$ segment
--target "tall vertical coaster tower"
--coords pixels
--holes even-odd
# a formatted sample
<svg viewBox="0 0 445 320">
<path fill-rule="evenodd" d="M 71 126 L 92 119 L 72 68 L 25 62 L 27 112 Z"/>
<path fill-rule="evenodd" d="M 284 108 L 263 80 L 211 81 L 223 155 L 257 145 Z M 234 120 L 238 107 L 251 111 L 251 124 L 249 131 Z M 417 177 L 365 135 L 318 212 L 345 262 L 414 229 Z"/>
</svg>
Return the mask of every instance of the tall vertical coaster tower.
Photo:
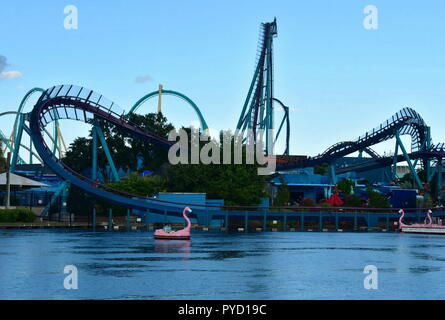
<svg viewBox="0 0 445 320">
<path fill-rule="evenodd" d="M 274 145 L 280 134 L 285 123 L 286 123 L 286 138 L 284 154 L 289 154 L 289 134 L 290 128 L 288 108 L 279 100 L 274 97 L 274 93 L 273 86 L 274 82 L 273 77 L 273 38 L 277 36 L 277 23 L 275 18 L 273 22 L 261 24 L 260 34 L 257 53 L 257 59 L 255 72 L 248 91 L 237 126 L 237 131 L 245 136 L 247 128 L 251 131 L 257 141 L 262 141 L 265 148 L 265 152 L 268 156 L 274 154 Z M 284 110 L 284 114 L 275 136 L 274 117 L 274 102 L 277 102 Z"/>
</svg>

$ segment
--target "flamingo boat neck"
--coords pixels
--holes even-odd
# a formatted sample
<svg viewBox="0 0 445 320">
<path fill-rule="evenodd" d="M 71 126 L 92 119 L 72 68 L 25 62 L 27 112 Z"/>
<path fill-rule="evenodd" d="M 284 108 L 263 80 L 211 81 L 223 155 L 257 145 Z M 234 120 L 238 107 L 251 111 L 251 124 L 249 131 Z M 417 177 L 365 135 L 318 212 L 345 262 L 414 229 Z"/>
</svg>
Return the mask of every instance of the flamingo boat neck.
<svg viewBox="0 0 445 320">
<path fill-rule="evenodd" d="M 189 240 L 190 238 L 190 234 L 191 224 L 190 220 L 187 215 L 186 212 L 192 212 L 192 211 L 189 207 L 185 207 L 183 211 L 183 216 L 187 223 L 187 226 L 183 229 L 175 231 L 173 231 L 168 228 L 164 227 L 163 229 L 159 229 L 155 230 L 154 237 L 155 239 L 174 240 Z"/>
<path fill-rule="evenodd" d="M 403 223 L 403 220 L 405 213 L 402 208 L 399 212 L 401 215 L 399 219 L 399 231 L 406 233 L 413 233 L 436 234 L 445 234 L 445 226 L 441 224 L 433 223 L 433 220 L 431 216 L 432 211 L 430 210 L 427 211 L 427 218 L 424 224 L 417 223 L 415 224 L 407 224 Z"/>
</svg>

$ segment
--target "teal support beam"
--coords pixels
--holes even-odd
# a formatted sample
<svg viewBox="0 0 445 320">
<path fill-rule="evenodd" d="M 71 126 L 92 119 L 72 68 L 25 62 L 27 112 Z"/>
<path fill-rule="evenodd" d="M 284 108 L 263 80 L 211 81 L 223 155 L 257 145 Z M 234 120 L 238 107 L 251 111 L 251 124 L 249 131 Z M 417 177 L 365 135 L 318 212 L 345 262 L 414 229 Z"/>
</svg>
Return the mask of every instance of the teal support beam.
<svg viewBox="0 0 445 320">
<path fill-rule="evenodd" d="M 92 179 L 94 182 L 97 178 L 97 137 L 96 126 L 93 126 L 92 129 Z"/>
<path fill-rule="evenodd" d="M 33 164 L 33 156 L 32 149 L 33 145 L 31 136 L 30 135 L 29 150 L 29 164 Z"/>
<path fill-rule="evenodd" d="M 411 173 L 412 174 L 417 185 L 418 189 L 422 190 L 423 189 L 423 185 L 418 176 L 414 166 L 413 165 L 405 148 L 400 138 L 400 135 L 398 131 L 396 131 L 395 136 L 402 152 L 406 162 L 408 163 Z"/>
<path fill-rule="evenodd" d="M 59 134 L 57 128 L 58 119 L 55 111 L 54 110 L 53 114 L 55 118 L 54 126 L 54 130 L 53 137 L 54 137 L 53 144 L 53 154 L 56 155 L 57 155 L 57 152 L 59 152 L 59 159 L 61 153 L 59 149 L 58 143 L 59 137 L 58 139 Z"/>
<path fill-rule="evenodd" d="M 15 171 L 16 165 L 18 160 L 21 142 L 23 134 L 24 121 L 25 119 L 24 114 L 20 114 L 19 117 L 18 129 L 16 137 L 15 137 L 13 154 L 11 162 L 11 168 L 10 172 L 14 173 Z"/>
<path fill-rule="evenodd" d="M 144 215 L 144 219 L 146 226 L 146 230 L 149 231 L 149 209 L 147 209 L 145 214 Z"/>
<path fill-rule="evenodd" d="M 335 225 L 337 231 L 339 228 L 339 217 L 338 213 L 336 213 L 335 218 Z"/>
<path fill-rule="evenodd" d="M 227 212 L 225 215 L 225 224 L 226 232 L 228 232 L 229 228 L 229 216 Z"/>
<path fill-rule="evenodd" d="M 69 185 L 68 185 L 64 188 L 63 189 L 61 195 L 61 214 L 66 214 L 67 212 L 67 204 L 69 193 Z"/>
<path fill-rule="evenodd" d="M 238 122 L 237 127 L 238 130 L 241 129 L 245 116 L 246 110 L 250 100 L 257 78 L 258 75 L 260 70 L 260 64 L 257 64 L 256 70 L 255 71 L 254 76 L 250 85 L 246 99 L 244 103 L 240 117 Z"/>
<path fill-rule="evenodd" d="M 163 94 L 161 95 L 170 95 L 175 96 L 187 102 L 194 110 L 199 119 L 201 125 L 201 129 L 204 131 L 208 131 L 208 126 L 199 108 L 198 107 L 190 98 L 183 94 L 179 92 L 171 90 L 166 90 L 162 89 L 161 93 Z M 135 103 L 127 114 L 126 113 L 127 116 L 136 111 L 143 103 L 152 98 L 159 95 L 159 90 L 152 92 L 142 97 Z"/>
<path fill-rule="evenodd" d="M 59 198 L 66 189 L 69 188 L 70 182 L 66 181 L 64 181 L 56 190 L 52 197 L 50 201 L 44 209 L 40 214 L 40 217 L 43 217 L 47 215 L 52 205 L 54 205 L 55 201 Z"/>
<path fill-rule="evenodd" d="M 441 203 L 441 197 L 442 179 L 442 173 L 443 169 L 442 160 L 441 158 L 437 163 L 437 190 L 438 194 L 437 198 Z"/>
<path fill-rule="evenodd" d="M 335 162 L 333 162 L 329 164 L 329 176 L 331 184 L 336 184 L 337 182 L 337 178 L 335 172 Z"/>
<path fill-rule="evenodd" d="M 93 206 L 92 222 L 92 226 L 93 232 L 96 232 L 96 208 L 94 207 Z"/>
<path fill-rule="evenodd" d="M 323 229 L 323 215 L 321 211 L 319 214 L 319 231 L 321 232 Z"/>
<path fill-rule="evenodd" d="M 269 131 L 274 128 L 273 113 L 272 99 L 273 95 L 272 89 L 273 73 L 272 75 L 273 70 L 272 53 L 271 55 L 272 49 L 272 37 L 269 35 L 267 43 L 267 62 L 266 66 L 267 70 L 266 89 L 266 120 L 265 118 L 266 126 L 266 155 L 273 154 L 273 137 Z"/>
<path fill-rule="evenodd" d="M 283 217 L 283 231 L 287 231 L 287 214 L 285 213 Z"/>
<path fill-rule="evenodd" d="M 14 123 L 13 130 L 13 136 L 16 137 L 19 124 L 20 120 L 20 116 L 22 113 L 26 103 L 30 96 L 34 94 L 35 93 L 40 92 L 40 93 L 45 91 L 44 89 L 36 87 L 28 91 L 22 99 L 20 103 Z"/>
<path fill-rule="evenodd" d="M 392 175 L 392 179 L 395 180 L 397 179 L 397 164 L 398 152 L 399 144 L 398 146 L 398 141 L 396 140 L 394 156 L 393 160 Z"/>
<path fill-rule="evenodd" d="M 246 210 L 245 214 L 244 229 L 244 230 L 247 234 L 248 230 L 248 214 Z"/>
<path fill-rule="evenodd" d="M 356 212 L 354 215 L 354 231 L 358 231 L 358 216 Z"/>
<path fill-rule="evenodd" d="M 304 226 L 305 220 L 304 222 L 305 218 L 304 220 L 304 215 L 305 214 L 301 213 L 300 218 L 300 231 L 304 231 Z"/>
<path fill-rule="evenodd" d="M 128 208 L 127 211 L 127 231 L 130 231 L 131 229 L 131 209 Z"/>
<path fill-rule="evenodd" d="M 433 179 L 435 175 L 437 172 L 437 166 L 435 167 L 430 168 L 430 172 L 428 176 L 427 177 L 427 182 L 430 183 Z"/>
<path fill-rule="evenodd" d="M 430 149 L 431 145 L 431 128 L 429 127 L 427 127 L 426 132 L 426 139 L 425 143 L 426 143 L 425 149 L 427 150 Z M 425 176 L 428 177 L 431 169 L 431 166 L 430 159 L 428 158 L 424 160 Z M 427 177 L 426 179 L 428 179 Z"/>
<path fill-rule="evenodd" d="M 110 151 L 108 147 L 103 133 L 98 123 L 97 122 L 95 123 L 96 133 L 98 138 L 101 143 L 107 159 L 111 169 L 113 177 L 115 181 L 119 181 L 120 179 L 112 158 Z"/>
<path fill-rule="evenodd" d="M 12 144 L 10 142 L 9 137 L 8 139 L 0 129 L 0 141 L 5 144 L 5 154 L 7 148 L 11 153 L 12 154 L 14 152 L 14 148 Z M 25 162 L 19 155 L 17 160 L 19 164 L 24 164 Z"/>
<path fill-rule="evenodd" d="M 108 231 L 112 231 L 113 227 L 113 215 L 112 210 L 113 209 L 109 208 L 108 213 Z"/>
</svg>

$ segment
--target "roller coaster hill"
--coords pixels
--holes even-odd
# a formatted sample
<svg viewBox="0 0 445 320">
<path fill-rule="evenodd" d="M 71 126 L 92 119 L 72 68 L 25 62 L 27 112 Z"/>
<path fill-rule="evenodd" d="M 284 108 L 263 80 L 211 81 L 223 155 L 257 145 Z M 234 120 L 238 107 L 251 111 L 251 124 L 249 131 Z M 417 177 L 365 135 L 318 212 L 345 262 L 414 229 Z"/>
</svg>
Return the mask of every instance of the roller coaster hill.
<svg viewBox="0 0 445 320">
<path fill-rule="evenodd" d="M 193 210 L 191 218 L 200 225 L 210 225 L 216 221 L 228 228 L 230 221 L 244 221 L 243 230 L 252 229 L 251 221 L 262 221 L 262 229 L 266 230 L 273 221 L 285 230 L 292 225 L 298 225 L 304 231 L 309 221 L 317 220 L 321 229 L 324 219 L 334 219 L 337 230 L 341 221 L 352 221 L 355 230 L 363 220 L 369 228 L 384 223 L 388 231 L 392 222 L 398 219 L 397 208 L 377 210 L 358 208 L 325 208 L 269 207 L 266 201 L 263 206 L 243 207 L 230 207 L 201 198 L 194 198 L 196 202 L 186 198 L 171 196 L 145 197 L 116 190 L 100 182 L 98 178 L 97 152 L 101 145 L 107 159 L 110 175 L 116 180 L 120 180 L 123 174 L 116 167 L 99 122 L 109 123 L 132 137 L 166 149 L 170 148 L 172 143 L 131 123 L 128 116 L 137 111 L 141 105 L 154 97 L 158 97 L 158 110 L 160 110 L 162 95 L 170 95 L 183 100 L 194 110 L 200 122 L 201 130 L 208 130 L 208 126 L 198 106 L 189 97 L 177 91 L 160 89 L 142 97 L 127 112 L 100 94 L 89 89 L 73 85 L 58 85 L 47 89 L 35 88 L 29 91 L 22 100 L 17 111 L 2 112 L 0 116 L 16 115 L 12 133 L 8 136 L 1 132 L 1 138 L 4 145 L 3 151 L 9 150 L 12 154 L 10 171 L 19 173 L 20 166 L 33 164 L 35 158 L 60 179 L 60 184 L 54 187 L 53 194 L 47 205 L 39 215 L 46 219 L 51 206 L 59 201 L 61 215 L 66 214 L 66 201 L 70 185 L 111 205 L 127 208 L 127 222 L 132 213 L 138 215 L 146 223 L 152 221 L 153 217 L 161 217 L 166 220 L 181 216 L 183 207 L 190 206 Z M 314 185 L 324 188 L 325 193 L 344 177 L 359 177 L 376 170 L 386 170 L 389 180 L 395 180 L 399 162 L 406 162 L 416 188 L 420 193 L 428 191 L 435 185 L 436 199 L 440 199 L 440 191 L 442 187 L 443 158 L 445 154 L 445 144 L 433 144 L 430 129 L 418 113 L 410 108 L 404 108 L 383 123 L 356 139 L 337 143 L 315 157 L 289 156 L 290 129 L 289 107 L 274 96 L 273 83 L 273 40 L 277 35 L 277 25 L 275 21 L 261 24 L 255 71 L 236 128 L 237 132 L 245 136 L 250 129 L 256 136 L 257 140 L 263 138 L 266 156 L 277 156 L 277 173 L 271 178 L 272 184 L 281 176 L 288 180 L 288 188 L 310 187 Z M 60 125 L 61 120 L 76 120 L 92 126 L 92 165 L 91 176 L 86 176 L 73 170 L 62 161 L 66 148 Z M 294 185 L 292 180 L 306 172 L 312 177 L 310 168 L 326 164 L 329 173 L 324 181 L 298 181 Z M 389 139 L 395 139 L 395 153 L 391 156 L 380 156 L 371 147 Z M 33 94 L 41 94 L 30 112 L 25 112 L 25 105 Z M 284 140 L 285 149 L 282 155 L 274 155 L 275 141 Z M 407 219 L 420 219 L 421 211 L 407 208 Z M 404 135 L 411 136 L 411 147 L 409 152 L 400 138 Z M 20 150 L 29 152 L 29 161 L 22 159 Z M 109 209 L 108 226 L 111 231 L 112 224 L 112 210 Z M 344 160 L 358 152 L 357 161 Z M 92 216 L 93 228 L 96 224 L 96 212 L 93 208 Z M 435 211 L 435 216 L 442 216 L 444 211 L 440 208 Z M 30 136 L 29 145 L 25 143 L 24 134 Z M 282 116 L 276 128 L 275 123 L 278 114 Z M 424 172 L 422 177 L 418 172 L 419 168 Z M 276 113 L 277 107 L 285 112 Z"/>
</svg>

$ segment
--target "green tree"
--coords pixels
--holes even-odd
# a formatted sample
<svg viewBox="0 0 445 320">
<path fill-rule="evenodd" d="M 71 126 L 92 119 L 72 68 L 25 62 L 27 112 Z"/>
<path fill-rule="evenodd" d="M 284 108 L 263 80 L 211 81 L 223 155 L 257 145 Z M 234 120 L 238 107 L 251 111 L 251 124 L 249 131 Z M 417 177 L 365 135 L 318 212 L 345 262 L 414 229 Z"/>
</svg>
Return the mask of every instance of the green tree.
<svg viewBox="0 0 445 320">
<path fill-rule="evenodd" d="M 5 172 L 6 170 L 6 162 L 5 158 L 3 154 L 4 153 L 0 151 L 0 172 Z M 1 142 L 0 145 L 1 147 Z"/>
<path fill-rule="evenodd" d="M 226 205 L 257 205 L 260 201 L 260 197 L 265 196 L 265 189 L 266 183 L 265 176 L 258 175 L 258 170 L 259 166 L 256 164 L 246 164 L 246 147 L 242 146 L 242 164 L 233 164 L 235 159 L 234 156 L 235 152 L 233 140 L 232 141 L 231 164 L 181 164 L 173 165 L 169 164 L 165 165 L 162 171 L 165 178 L 167 190 L 171 192 L 202 192 L 207 194 L 208 198 L 213 199 L 223 198 Z M 225 136 L 230 136 L 230 132 L 221 132 L 220 137 L 220 141 L 213 141 L 219 148 L 220 153 L 219 158 L 223 160 L 223 143 L 222 138 Z M 201 150 L 204 143 L 200 143 L 199 149 Z M 189 146 L 191 145 L 190 134 L 189 135 Z M 185 130 L 190 133 L 190 128 Z"/>
<path fill-rule="evenodd" d="M 104 135 L 107 145 L 111 152 L 114 164 L 118 168 L 127 166 L 133 171 L 137 170 L 138 156 L 144 157 L 144 164 L 140 170 L 155 170 L 167 161 L 167 150 L 139 138 L 130 136 L 119 128 L 105 121 L 98 121 Z M 77 172 L 83 172 L 88 168 L 92 168 L 92 135 L 90 130 L 89 136 L 76 138 L 67 152 L 63 160 L 65 164 Z M 131 114 L 128 119 L 134 126 L 163 138 L 167 138 L 170 131 L 175 129 L 162 114 L 155 113 L 151 113 L 146 115 Z M 104 169 L 108 164 L 104 151 L 99 141 L 98 142 L 97 159 L 98 167 L 104 175 L 106 181 L 110 181 L 110 177 L 107 177 Z"/>
<path fill-rule="evenodd" d="M 317 174 L 324 175 L 324 176 L 328 174 L 329 165 L 327 163 L 323 163 L 319 165 L 316 165 L 314 168 L 314 173 Z"/>
<path fill-rule="evenodd" d="M 344 204 L 345 207 L 360 207 L 361 205 L 361 201 L 360 196 L 356 195 L 352 195 L 350 194 L 345 197 Z"/>
<path fill-rule="evenodd" d="M 290 197 L 290 193 L 287 184 L 282 176 L 281 178 L 280 176 L 280 185 L 278 188 L 275 200 L 275 205 L 278 206 L 284 206 L 288 204 Z"/>
<path fill-rule="evenodd" d="M 160 176 L 146 176 L 142 177 L 135 173 L 131 173 L 131 174 L 117 182 L 108 185 L 112 188 L 129 193 L 146 197 L 150 197 L 157 193 L 161 192 L 166 191 L 165 186 L 164 178 Z"/>
<path fill-rule="evenodd" d="M 367 187 L 369 201 L 368 202 L 368 207 L 373 208 L 391 208 L 391 205 L 386 197 L 382 194 L 373 190 L 371 186 Z"/>
<path fill-rule="evenodd" d="M 348 179 L 346 179 L 339 181 L 337 184 L 337 186 L 340 192 L 344 193 L 347 195 L 351 194 L 354 186 L 355 186 L 355 184 L 352 180 Z"/>
</svg>

